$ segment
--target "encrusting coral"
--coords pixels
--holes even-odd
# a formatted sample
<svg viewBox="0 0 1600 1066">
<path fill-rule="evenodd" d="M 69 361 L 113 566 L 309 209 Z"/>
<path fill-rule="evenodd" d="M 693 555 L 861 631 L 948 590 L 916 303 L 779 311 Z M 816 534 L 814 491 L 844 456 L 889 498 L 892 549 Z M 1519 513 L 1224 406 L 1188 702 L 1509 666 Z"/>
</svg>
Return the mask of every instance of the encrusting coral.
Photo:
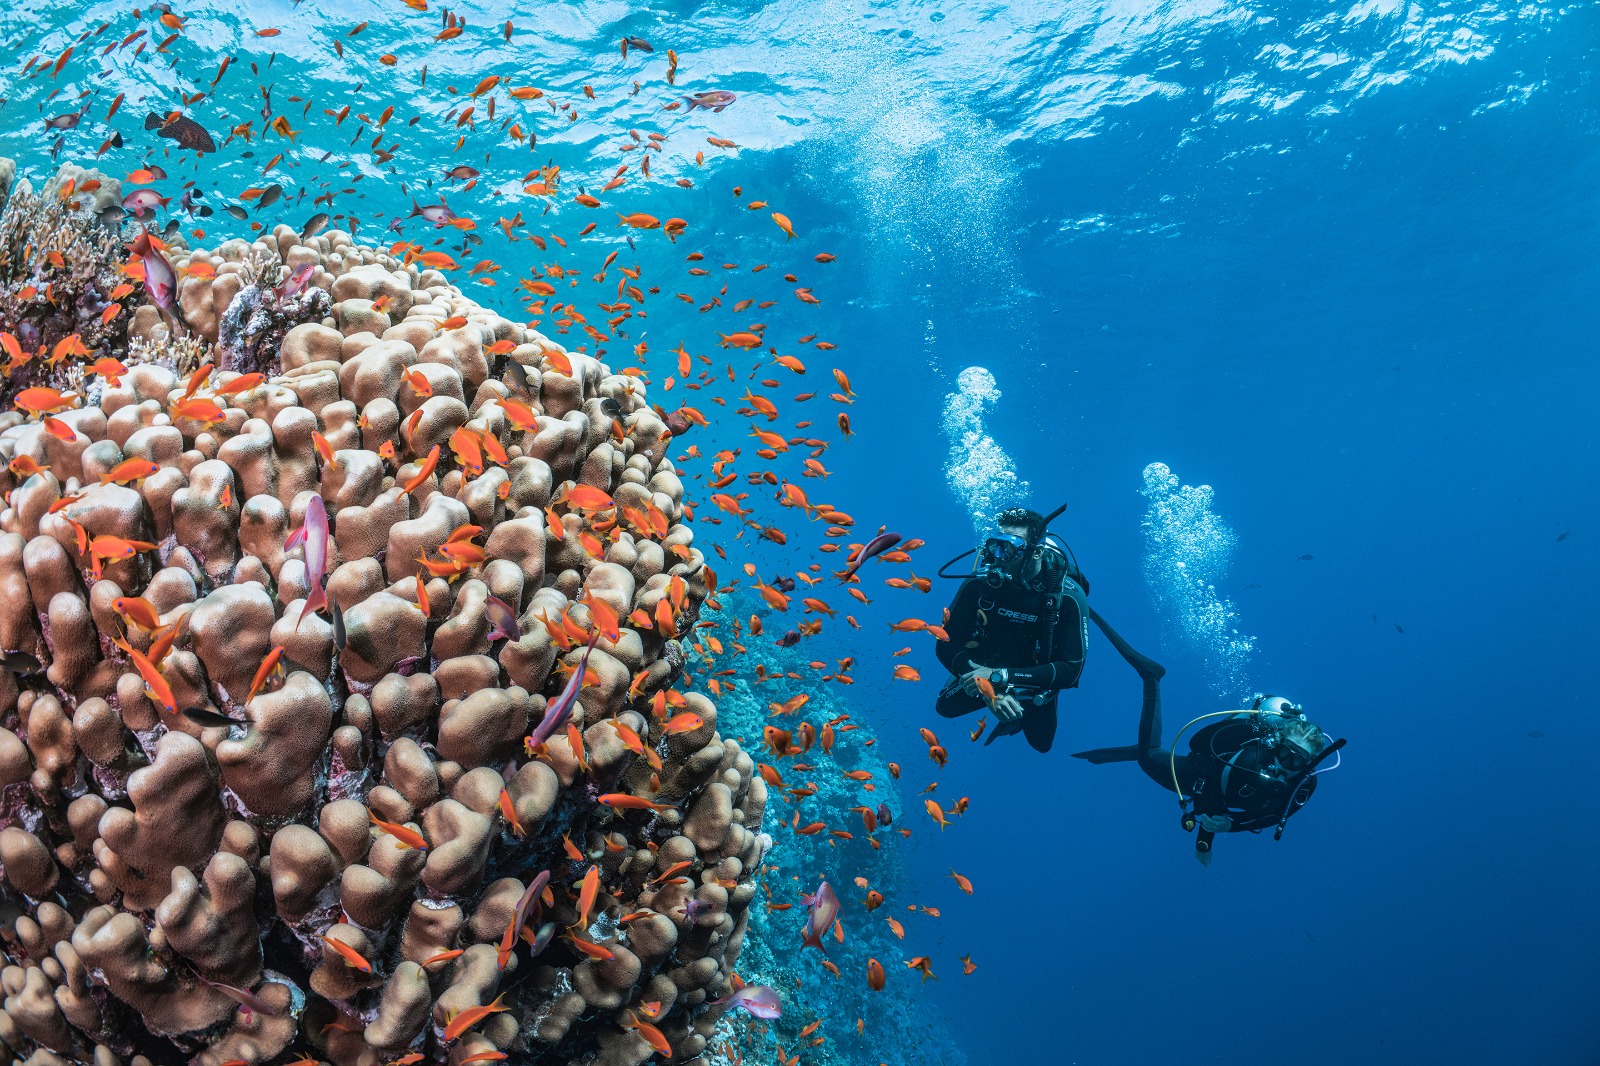
<svg viewBox="0 0 1600 1066">
<path fill-rule="evenodd" d="M 640 1064 L 659 1051 L 675 1063 L 699 1062 L 733 976 L 763 855 L 766 787 L 738 742 L 718 736 L 716 706 L 700 693 L 677 690 L 700 609 L 716 586 L 685 522 L 684 489 L 666 451 L 672 434 L 634 379 L 474 304 L 435 270 L 418 270 L 333 230 L 305 241 L 283 225 L 255 240 L 190 251 L 140 239 L 125 272 L 145 280 L 125 314 L 127 344 L 87 351 L 124 360 L 123 372 L 79 374 L 87 400 L 18 391 L 19 412 L 1 414 L 0 609 L 0 938 L 0 1044 L 26 1063 L 263 1063 L 287 1053 L 371 1066 L 419 1053 L 441 1064 L 501 1050 L 516 1062 Z M 154 297 L 169 252 L 178 282 L 171 308 Z M 82 331 L 77 304 L 59 331 Z"/>
</svg>

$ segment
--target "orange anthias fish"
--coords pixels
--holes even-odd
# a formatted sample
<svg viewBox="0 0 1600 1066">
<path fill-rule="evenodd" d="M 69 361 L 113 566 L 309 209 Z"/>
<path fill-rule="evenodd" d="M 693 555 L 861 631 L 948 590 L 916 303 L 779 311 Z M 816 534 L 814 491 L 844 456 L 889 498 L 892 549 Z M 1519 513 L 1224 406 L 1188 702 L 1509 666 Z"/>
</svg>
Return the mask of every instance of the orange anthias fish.
<svg viewBox="0 0 1600 1066">
<path fill-rule="evenodd" d="M 454 1041 L 469 1029 L 491 1014 L 507 1011 L 511 1008 L 499 1004 L 503 994 L 490 1004 L 468 1008 L 452 1014 L 445 1027 L 444 1036 L 445 1041 Z"/>
<path fill-rule="evenodd" d="M 580 888 L 578 903 L 578 920 L 571 928 L 584 928 L 588 926 L 590 913 L 597 897 L 600 884 L 600 872 L 598 866 L 591 865 L 585 875 Z"/>
<path fill-rule="evenodd" d="M 400 846 L 421 851 L 426 851 L 428 847 L 427 841 L 416 831 L 411 829 L 407 826 L 381 820 L 369 808 L 369 817 L 372 823 L 382 831 L 395 839 Z"/>
<path fill-rule="evenodd" d="M 253 679 L 245 701 L 247 703 L 252 701 L 266 682 L 274 673 L 282 674 L 281 663 L 285 650 L 284 646 L 278 645 L 272 648 L 264 658 Z"/>
<path fill-rule="evenodd" d="M 124 460 L 107 473 L 101 475 L 100 484 L 125 484 L 144 479 L 161 470 L 157 464 L 141 458 L 130 458 Z"/>
<path fill-rule="evenodd" d="M 76 406 L 78 398 L 75 394 L 63 394 L 54 388 L 35 387 L 21 390 L 13 399 L 15 406 L 35 416 L 60 412 Z"/>
<path fill-rule="evenodd" d="M 510 795 L 507 789 L 503 788 L 499 792 L 498 802 L 499 810 L 513 831 L 514 836 L 520 838 L 524 836 L 524 830 L 519 821 Z"/>
<path fill-rule="evenodd" d="M 403 489 L 406 493 L 411 493 L 424 484 L 433 473 L 437 465 L 440 454 L 440 446 L 435 444 L 417 473 L 404 484 Z"/>
<path fill-rule="evenodd" d="M 565 502 L 571 507 L 583 510 L 601 511 L 614 507 L 615 503 L 611 496 L 602 490 L 588 485 L 578 484 L 567 490 L 564 496 Z"/>
<path fill-rule="evenodd" d="M 153 662 L 138 650 L 124 644 L 122 649 L 129 654 L 147 687 L 146 693 L 170 713 L 177 714 L 176 701 L 171 688 Z"/>
<path fill-rule="evenodd" d="M 89 543 L 89 552 L 97 568 L 101 561 L 120 561 L 128 559 L 143 551 L 154 551 L 157 545 L 146 542 L 129 540 L 109 535 L 101 535 L 93 538 Z"/>
<path fill-rule="evenodd" d="M 133 597 L 117 597 L 112 602 L 113 608 L 124 621 L 138 626 L 147 632 L 152 632 L 160 627 L 159 617 L 153 605 L 143 598 Z"/>
<path fill-rule="evenodd" d="M 349 945 L 324 934 L 320 937 L 327 945 L 331 947 L 352 967 L 364 973 L 372 973 L 372 966 L 362 955 Z"/>
<path fill-rule="evenodd" d="M 600 795 L 595 802 L 618 809 L 628 809 L 662 811 L 674 809 L 672 805 L 653 802 L 643 798 L 624 793 L 610 793 Z"/>
</svg>

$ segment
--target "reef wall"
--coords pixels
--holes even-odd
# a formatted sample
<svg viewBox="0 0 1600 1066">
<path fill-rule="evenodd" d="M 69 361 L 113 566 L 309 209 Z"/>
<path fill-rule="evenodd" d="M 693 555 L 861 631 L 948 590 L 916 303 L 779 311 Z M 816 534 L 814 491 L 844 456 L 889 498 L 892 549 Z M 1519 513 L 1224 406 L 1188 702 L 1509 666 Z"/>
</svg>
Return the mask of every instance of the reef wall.
<svg viewBox="0 0 1600 1066">
<path fill-rule="evenodd" d="M 760 831 L 768 793 L 750 754 L 717 733 L 717 707 L 682 675 L 702 604 L 715 602 L 715 577 L 694 545 L 664 421 L 637 380 L 475 304 L 436 271 L 406 264 L 334 230 L 306 240 L 284 227 L 208 250 L 171 247 L 113 265 L 133 281 L 122 348 L 26 358 L 29 387 L 70 394 L 10 391 L 31 413 L 0 412 L 0 653 L 0 940 L 0 1044 L 24 1063 L 258 1063 L 301 1054 L 347 1066 L 403 1061 L 640 1064 L 661 1050 L 672 1063 L 701 1063 L 745 936 L 767 839 Z M 587 662 L 570 721 L 531 753 L 525 745 Z M 167 254 L 178 278 L 174 309 L 156 307 L 150 286 Z M 48 198 L 13 194 L 10 210 L 42 211 Z M 114 178 L 74 173 L 117 199 Z M 31 286 L 24 264 L 0 283 Z"/>
</svg>

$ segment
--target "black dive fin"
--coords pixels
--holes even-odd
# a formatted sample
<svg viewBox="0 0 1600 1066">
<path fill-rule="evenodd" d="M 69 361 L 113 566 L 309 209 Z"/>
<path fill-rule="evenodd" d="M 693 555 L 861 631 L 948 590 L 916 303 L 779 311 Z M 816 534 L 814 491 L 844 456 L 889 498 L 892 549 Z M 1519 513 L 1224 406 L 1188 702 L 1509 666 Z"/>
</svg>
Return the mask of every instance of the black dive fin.
<svg viewBox="0 0 1600 1066">
<path fill-rule="evenodd" d="M 1137 761 L 1139 754 L 1139 749 L 1137 744 L 1123 747 L 1103 748 L 1073 754 L 1073 757 L 1083 759 L 1095 764 Z"/>
</svg>

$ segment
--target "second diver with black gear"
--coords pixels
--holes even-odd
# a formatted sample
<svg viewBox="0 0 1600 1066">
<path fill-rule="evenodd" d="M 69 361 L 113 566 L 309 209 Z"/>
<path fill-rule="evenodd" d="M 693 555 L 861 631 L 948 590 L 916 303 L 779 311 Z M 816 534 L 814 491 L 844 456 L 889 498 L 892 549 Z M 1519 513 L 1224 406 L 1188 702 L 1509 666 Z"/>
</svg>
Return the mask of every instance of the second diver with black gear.
<svg viewBox="0 0 1600 1066">
<path fill-rule="evenodd" d="M 975 568 L 956 592 L 945 627 L 950 639 L 939 644 L 936 655 L 953 676 L 937 698 L 936 710 L 943 717 L 958 717 L 992 704 L 977 682 L 984 679 L 994 692 L 993 708 L 999 719 L 989 738 L 1021 732 L 1036 751 L 1049 751 L 1057 728 L 1056 704 L 1059 692 L 1076 686 L 1085 663 L 1088 624 L 1087 583 L 1064 543 L 1044 529 L 1061 509 L 1046 517 L 1026 509 L 1012 508 L 997 515 L 998 533 L 984 540 Z"/>
</svg>

